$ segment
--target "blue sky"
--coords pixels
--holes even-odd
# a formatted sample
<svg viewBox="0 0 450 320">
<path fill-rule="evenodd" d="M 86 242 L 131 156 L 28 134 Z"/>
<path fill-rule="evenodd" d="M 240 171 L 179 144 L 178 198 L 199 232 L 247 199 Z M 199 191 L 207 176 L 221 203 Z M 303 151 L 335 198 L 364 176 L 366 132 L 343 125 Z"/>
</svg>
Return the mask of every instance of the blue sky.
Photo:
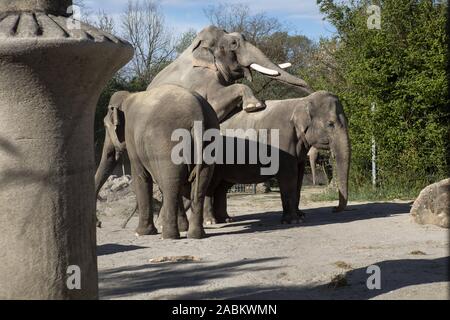
<svg viewBox="0 0 450 320">
<path fill-rule="evenodd" d="M 269 16 L 275 17 L 284 22 L 293 29 L 292 31 L 303 34 L 312 39 L 317 40 L 321 37 L 330 37 L 333 33 L 333 27 L 323 20 L 315 0 L 245 0 L 241 1 L 231 0 L 223 0 L 222 3 L 246 3 L 250 8 L 253 13 L 265 12 Z M 215 0 L 159 0 L 161 6 L 166 18 L 166 21 L 173 31 L 178 33 L 192 28 L 198 31 L 210 24 L 203 12 L 203 8 L 218 2 Z M 116 18 L 124 11 L 128 0 L 85 0 L 86 5 L 95 13 L 99 10 L 103 10 L 109 14 Z"/>
</svg>

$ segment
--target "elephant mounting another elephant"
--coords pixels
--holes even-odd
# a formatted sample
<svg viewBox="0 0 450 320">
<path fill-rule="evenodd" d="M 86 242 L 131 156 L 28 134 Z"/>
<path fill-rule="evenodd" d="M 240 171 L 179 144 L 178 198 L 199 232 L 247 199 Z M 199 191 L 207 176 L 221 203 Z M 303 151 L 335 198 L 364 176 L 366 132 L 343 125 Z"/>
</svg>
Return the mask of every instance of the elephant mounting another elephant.
<svg viewBox="0 0 450 320">
<path fill-rule="evenodd" d="M 334 96 L 323 93 L 315 94 L 303 99 L 268 102 L 269 107 L 257 99 L 250 88 L 234 82 L 244 77 L 251 79 L 252 69 L 281 82 L 297 87 L 301 95 L 313 93 L 304 81 L 287 73 L 279 66 L 270 61 L 260 50 L 245 40 L 241 34 L 228 32 L 212 26 L 201 31 L 191 45 L 171 64 L 159 73 L 148 87 L 146 92 L 134 94 L 120 92 L 113 95 L 104 123 L 107 132 L 103 148 L 102 158 L 95 177 L 97 194 L 125 151 L 130 157 L 140 216 L 137 232 L 140 235 L 156 233 L 151 216 L 151 189 L 153 181 L 158 182 L 164 197 L 162 215 L 164 238 L 177 238 L 180 230 L 187 228 L 185 210 L 193 200 L 193 225 L 189 224 L 189 237 L 198 238 L 204 235 L 201 223 L 204 197 L 208 195 L 205 205 L 205 216 L 208 222 L 226 219 L 226 204 L 223 200 L 223 185 L 239 181 L 239 168 L 219 168 L 213 179 L 213 165 L 198 166 L 195 174 L 192 165 L 176 166 L 170 163 L 169 149 L 174 145 L 170 138 L 173 131 L 184 126 L 188 129 L 192 122 L 203 117 L 205 128 L 218 128 L 218 124 L 228 118 L 223 127 L 250 128 L 249 124 L 253 123 L 253 128 L 276 128 L 287 134 L 295 134 L 286 138 L 282 133 L 280 152 L 289 156 L 282 157 L 282 165 L 294 170 L 296 178 L 289 182 L 287 171 L 283 170 L 277 176 L 283 186 L 282 194 L 284 218 L 287 223 L 297 217 L 301 182 L 297 177 L 303 175 L 304 159 L 311 144 L 319 148 L 339 148 L 336 140 L 325 134 L 331 128 L 330 120 L 346 133 L 346 120 L 338 100 Z M 349 168 L 343 170 L 339 209 L 345 207 L 347 196 L 346 176 Z M 289 108 L 294 116 L 295 108 L 312 111 L 297 120 L 283 118 Z M 239 122 L 257 118 L 266 118 L 262 122 L 252 121 L 243 126 Z M 191 178 L 195 177 L 197 185 L 190 194 Z M 328 110 L 328 115 L 322 114 L 318 105 L 326 105 L 323 110 Z M 349 149 L 348 137 L 341 156 Z M 235 113 L 240 103 L 243 111 Z M 349 160 L 350 153 L 347 158 L 342 158 L 342 163 Z M 299 127 L 302 120 L 303 132 Z M 209 186 L 211 178 L 214 182 Z M 283 192 L 286 187 L 289 191 Z"/>
<path fill-rule="evenodd" d="M 248 86 L 240 84 L 234 82 L 245 77 L 252 81 L 252 69 L 268 77 L 293 86 L 297 88 L 300 94 L 307 95 L 313 92 L 306 82 L 285 72 L 282 68 L 271 61 L 256 47 L 246 40 L 241 33 L 230 33 L 211 25 L 200 32 L 189 47 L 172 63 L 160 72 L 150 84 L 147 89 L 155 88 L 163 84 L 175 84 L 198 93 L 208 101 L 216 112 L 220 122 L 241 103 L 245 111 L 250 112 L 265 108 L 264 102 L 258 100 Z"/>
</svg>

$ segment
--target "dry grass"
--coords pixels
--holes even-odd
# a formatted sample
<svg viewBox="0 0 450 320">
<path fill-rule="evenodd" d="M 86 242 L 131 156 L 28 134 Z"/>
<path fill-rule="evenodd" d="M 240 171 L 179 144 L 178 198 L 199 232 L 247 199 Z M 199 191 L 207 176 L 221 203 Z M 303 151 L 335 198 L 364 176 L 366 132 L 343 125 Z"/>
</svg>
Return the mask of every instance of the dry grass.
<svg viewBox="0 0 450 320">
<path fill-rule="evenodd" d="M 416 250 L 409 253 L 412 255 L 426 255 L 426 253 L 423 253 L 425 252 L 418 250 Z"/>
<path fill-rule="evenodd" d="M 177 262 L 196 262 L 201 261 L 201 258 L 199 258 L 192 256 L 173 256 L 169 257 L 164 257 L 154 258 L 149 260 L 150 263 L 158 263 Z"/>
<path fill-rule="evenodd" d="M 343 261 L 338 261 L 333 264 L 339 268 L 347 270 L 350 270 L 354 268 L 349 264 Z"/>
<path fill-rule="evenodd" d="M 346 276 L 346 274 L 339 274 L 335 276 L 334 276 L 328 285 L 329 288 L 335 289 L 343 287 L 348 286 L 348 282 Z"/>
</svg>

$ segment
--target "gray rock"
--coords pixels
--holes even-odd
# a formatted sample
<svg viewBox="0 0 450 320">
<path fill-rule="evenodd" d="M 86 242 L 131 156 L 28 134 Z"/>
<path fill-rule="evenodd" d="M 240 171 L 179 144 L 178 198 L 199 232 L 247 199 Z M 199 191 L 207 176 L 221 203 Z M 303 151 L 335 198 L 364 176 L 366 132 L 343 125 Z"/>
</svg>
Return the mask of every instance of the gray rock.
<svg viewBox="0 0 450 320">
<path fill-rule="evenodd" d="M 446 228 L 450 228 L 450 178 L 438 182 L 424 188 L 414 203 L 411 210 L 411 214 L 415 222 L 422 224 L 431 224 Z"/>
<path fill-rule="evenodd" d="M 116 192 L 124 189 L 129 187 L 131 183 L 131 177 L 129 176 L 122 176 L 122 177 L 115 179 L 111 187 L 110 188 L 111 191 Z"/>
<path fill-rule="evenodd" d="M 111 175 L 102 187 L 98 195 L 97 210 L 98 214 L 109 216 L 122 216 L 134 208 L 136 201 L 136 197 L 133 188 L 131 175 L 121 176 Z M 163 196 L 157 184 L 153 184 L 153 198 L 154 212 L 155 214 L 159 213 L 162 203 Z"/>
</svg>

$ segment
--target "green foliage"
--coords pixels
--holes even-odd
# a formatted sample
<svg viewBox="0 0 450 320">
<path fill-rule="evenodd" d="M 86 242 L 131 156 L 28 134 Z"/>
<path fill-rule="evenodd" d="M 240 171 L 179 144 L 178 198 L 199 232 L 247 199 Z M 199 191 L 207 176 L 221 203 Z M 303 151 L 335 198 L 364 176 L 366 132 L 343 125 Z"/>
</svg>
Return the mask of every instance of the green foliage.
<svg viewBox="0 0 450 320">
<path fill-rule="evenodd" d="M 342 99 L 349 120 L 352 145 L 351 194 L 354 190 L 363 190 L 370 182 L 372 135 L 377 142 L 377 158 L 379 182 L 378 194 L 385 195 L 394 189 L 398 195 L 414 194 L 426 185 L 449 175 L 449 103 L 446 70 L 447 65 L 446 4 L 425 0 L 385 0 L 376 2 L 381 8 L 381 30 L 368 29 L 366 8 L 372 1 L 352 1 L 343 3 L 330 0 L 317 1 L 322 11 L 336 28 L 338 36 L 333 40 L 322 40 L 323 47 L 330 49 L 321 51 L 332 61 L 328 76 L 324 71 L 328 69 L 322 66 L 322 76 L 310 80 L 315 88 L 333 91 Z M 375 113 L 370 112 L 373 101 L 376 105 Z M 321 68 L 315 65 L 314 72 Z"/>
</svg>

